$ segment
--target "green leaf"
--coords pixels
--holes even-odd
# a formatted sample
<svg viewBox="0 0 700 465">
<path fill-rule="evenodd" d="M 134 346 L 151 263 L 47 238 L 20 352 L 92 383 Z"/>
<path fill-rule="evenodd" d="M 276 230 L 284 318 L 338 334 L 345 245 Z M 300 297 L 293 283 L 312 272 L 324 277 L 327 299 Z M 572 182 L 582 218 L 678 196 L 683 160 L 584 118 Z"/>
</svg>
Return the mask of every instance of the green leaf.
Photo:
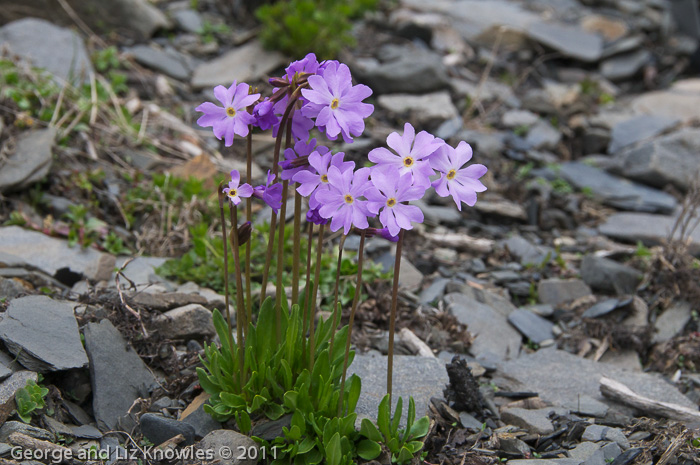
<svg viewBox="0 0 700 465">
<path fill-rule="evenodd" d="M 235 414 L 237 424 L 240 430 L 245 434 L 251 431 L 252 425 L 249 415 L 243 409 Z"/>
<path fill-rule="evenodd" d="M 223 404 L 235 409 L 242 409 L 246 407 L 246 403 L 244 398 L 240 396 L 231 393 L 225 392 L 220 392 L 219 396 Z"/>
<path fill-rule="evenodd" d="M 408 448 L 404 447 L 402 448 L 401 448 L 400 452 L 397 458 L 397 464 L 402 465 L 408 463 L 413 459 L 413 454 Z"/>
<path fill-rule="evenodd" d="M 411 429 L 411 436 L 410 434 L 411 439 L 421 438 L 427 435 L 429 431 L 430 427 L 430 421 L 428 417 L 424 416 L 415 422 L 415 423 Z"/>
<path fill-rule="evenodd" d="M 340 435 L 336 432 L 325 447 L 325 453 L 326 457 L 327 465 L 340 465 L 342 458 L 342 452 L 340 442 Z"/>
<path fill-rule="evenodd" d="M 360 434 L 368 439 L 372 441 L 379 442 L 383 442 L 384 439 L 379 431 L 375 425 L 368 419 L 364 418 L 361 423 Z"/>
<path fill-rule="evenodd" d="M 301 455 L 305 454 L 309 452 L 314 448 L 316 444 L 314 440 L 310 437 L 306 437 L 299 445 L 297 451 L 297 455 Z"/>
<path fill-rule="evenodd" d="M 350 379 L 350 386 L 347 397 L 348 403 L 348 412 L 354 412 L 361 393 L 361 379 L 356 375 L 352 375 Z"/>
<path fill-rule="evenodd" d="M 204 391 L 210 394 L 218 393 L 220 391 L 219 387 L 212 382 L 209 375 L 205 371 L 202 367 L 197 367 L 196 371 L 198 375 L 200 385 Z"/>
<path fill-rule="evenodd" d="M 400 421 L 401 420 L 403 404 L 402 397 L 399 397 L 398 399 L 391 426 L 391 437 L 398 437 L 397 434 Z"/>
<path fill-rule="evenodd" d="M 404 443 L 409 440 L 411 429 L 414 423 L 415 419 L 415 404 L 414 400 L 411 395 L 409 398 L 409 404 L 407 416 L 407 421 L 406 426 L 402 440 Z"/>
<path fill-rule="evenodd" d="M 390 419 L 389 421 L 390 413 L 389 396 L 387 393 L 382 400 L 379 405 L 378 411 L 377 424 L 379 430 L 383 435 L 387 439 L 392 437 L 390 427 Z"/>
<path fill-rule="evenodd" d="M 381 453 L 381 446 L 376 442 L 366 439 L 359 442 L 357 446 L 357 453 L 362 459 L 367 460 L 372 460 L 378 457 Z"/>
</svg>

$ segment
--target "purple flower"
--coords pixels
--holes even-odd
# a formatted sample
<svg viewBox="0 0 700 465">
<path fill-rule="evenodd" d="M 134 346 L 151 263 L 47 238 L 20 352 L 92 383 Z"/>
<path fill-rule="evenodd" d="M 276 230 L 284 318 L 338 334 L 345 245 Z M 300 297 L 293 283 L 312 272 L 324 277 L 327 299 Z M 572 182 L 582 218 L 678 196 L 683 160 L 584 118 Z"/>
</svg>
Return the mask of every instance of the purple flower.
<svg viewBox="0 0 700 465">
<path fill-rule="evenodd" d="M 441 173 L 441 178 L 431 183 L 438 195 L 443 197 L 452 196 L 459 210 L 461 211 L 461 201 L 469 206 L 473 206 L 477 200 L 477 192 L 482 192 L 487 189 L 478 179 L 487 172 L 487 168 L 481 164 L 475 164 L 462 168 L 472 157 L 472 147 L 462 140 L 455 149 L 446 144 L 433 154 L 430 159 L 431 166 Z"/>
<path fill-rule="evenodd" d="M 346 236 L 353 226 L 363 229 L 369 227 L 367 217 L 372 215 L 367 206 L 367 201 L 360 199 L 371 185 L 368 179 L 370 172 L 369 168 L 362 168 L 356 171 L 349 169 L 343 172 L 335 166 L 331 166 L 328 170 L 328 176 L 330 188 L 326 191 L 319 192 L 317 199 L 321 205 L 319 212 L 322 217 L 331 219 L 331 230 L 335 232 L 342 227 Z"/>
<path fill-rule="evenodd" d="M 239 205 L 242 198 L 247 198 L 253 196 L 253 188 L 247 183 L 239 185 L 240 181 L 240 174 L 236 169 L 230 172 L 231 180 L 228 184 L 228 187 L 224 188 L 223 191 L 234 205 Z"/>
<path fill-rule="evenodd" d="M 297 109 L 292 113 L 292 135 L 295 140 L 308 140 L 310 131 L 313 127 L 314 123 L 310 118 L 306 117 Z M 277 135 L 281 121 L 281 117 L 285 112 L 288 100 L 287 95 L 275 104 L 275 112 L 279 117 L 279 121 L 273 125 L 273 137 L 277 137 Z"/>
<path fill-rule="evenodd" d="M 319 212 L 318 208 L 314 209 L 307 210 L 306 217 L 306 221 L 315 224 L 319 225 L 323 224 L 327 224 L 329 220 L 322 217 Z"/>
<path fill-rule="evenodd" d="M 255 125 L 264 131 L 279 123 L 279 119 L 274 112 L 274 104 L 269 99 L 265 99 L 257 104 L 254 108 L 253 115 L 255 118 Z"/>
<path fill-rule="evenodd" d="M 279 164 L 283 169 L 281 176 L 281 180 L 291 180 L 295 174 L 309 167 L 308 156 L 315 151 L 322 155 L 330 151 L 326 146 L 320 146 L 316 147 L 316 139 L 314 138 L 306 144 L 303 140 L 297 141 L 293 149 L 289 148 L 284 151 L 285 160 Z M 304 157 L 307 160 L 304 162 Z"/>
<path fill-rule="evenodd" d="M 252 194 L 254 197 L 262 199 L 266 204 L 272 208 L 276 214 L 281 207 L 282 201 L 282 192 L 283 188 L 280 183 L 271 184 L 275 177 L 268 169 L 267 180 L 266 184 L 255 187 Z"/>
<path fill-rule="evenodd" d="M 235 80 L 228 89 L 221 85 L 214 88 L 215 97 L 223 106 L 223 108 L 211 102 L 206 102 L 198 106 L 195 110 L 205 114 L 198 119 L 197 124 L 203 127 L 213 127 L 214 135 L 220 140 L 224 138 L 225 146 L 232 146 L 234 134 L 244 137 L 249 133 L 248 125 L 256 122 L 254 116 L 248 113 L 246 108 L 259 100 L 260 94 L 249 95 L 249 85 L 244 83 L 237 84 Z"/>
<path fill-rule="evenodd" d="M 315 125 L 325 132 L 329 139 L 335 140 L 340 133 L 346 142 L 352 142 L 352 136 L 359 136 L 364 130 L 364 119 L 372 113 L 374 108 L 371 104 L 362 103 L 362 100 L 370 96 L 372 92 L 370 88 L 364 85 L 353 86 L 350 72 L 347 65 L 334 62 L 328 62 L 320 75 L 308 76 L 308 82 L 311 89 L 301 89 L 303 97 L 309 101 L 302 107 L 301 112 L 305 117 L 315 118 Z"/>
<path fill-rule="evenodd" d="M 322 154 L 318 151 L 315 151 L 310 154 L 308 159 L 310 167 L 316 171 L 315 173 L 308 169 L 300 171 L 293 176 L 292 180 L 300 184 L 296 191 L 304 197 L 309 197 L 309 207 L 316 208 L 319 204 L 318 195 L 329 190 L 330 180 L 328 173 L 329 168 L 333 166 L 337 168 L 342 173 L 350 171 L 355 167 L 354 162 L 350 161 L 347 162 L 343 161 L 344 153 L 340 152 L 333 155 L 329 152 Z"/>
<path fill-rule="evenodd" d="M 415 130 L 410 123 L 405 123 L 404 132 L 401 136 L 396 132 L 391 133 L 387 138 L 387 144 L 397 153 L 395 154 L 385 148 L 376 148 L 369 152 L 369 160 L 380 165 L 389 165 L 394 166 L 398 169 L 399 175 L 411 173 L 413 185 L 421 185 L 427 188 L 430 184 L 430 177 L 434 173 L 427 158 L 446 142 L 424 131 L 415 134 Z"/>
<path fill-rule="evenodd" d="M 286 77 L 289 82 L 291 82 L 297 73 L 306 73 L 313 74 L 317 73 L 320 65 L 314 53 L 308 53 L 303 59 L 292 62 L 285 70 L 286 72 Z"/>
<path fill-rule="evenodd" d="M 398 242 L 399 236 L 390 234 L 387 228 L 382 228 L 380 229 L 371 227 L 364 230 L 367 238 L 374 237 L 372 236 L 378 235 L 383 238 L 389 241 L 394 242 Z"/>
<path fill-rule="evenodd" d="M 383 226 L 387 228 L 390 235 L 394 236 L 398 235 L 401 229 L 410 230 L 412 226 L 411 222 L 422 223 L 424 216 L 419 207 L 412 205 L 406 205 L 402 203 L 422 198 L 427 188 L 420 186 L 412 186 L 409 172 L 399 176 L 398 171 L 394 166 L 384 166 L 378 165 L 371 170 L 371 180 L 373 187 L 367 190 L 365 195 L 368 200 L 368 209 L 375 215 L 379 212 L 379 219 Z"/>
</svg>

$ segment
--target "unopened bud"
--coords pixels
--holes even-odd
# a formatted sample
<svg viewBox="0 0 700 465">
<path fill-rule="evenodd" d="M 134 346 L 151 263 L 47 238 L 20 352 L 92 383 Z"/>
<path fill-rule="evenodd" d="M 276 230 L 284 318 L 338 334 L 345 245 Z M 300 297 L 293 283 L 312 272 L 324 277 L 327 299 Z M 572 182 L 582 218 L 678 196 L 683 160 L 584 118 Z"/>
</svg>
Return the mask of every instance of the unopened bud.
<svg viewBox="0 0 700 465">
<path fill-rule="evenodd" d="M 246 243 L 250 239 L 252 232 L 252 224 L 249 220 L 238 227 L 237 233 L 238 245 L 240 246 Z M 232 227 L 231 240 L 232 247 L 234 247 L 233 236 L 233 229 Z"/>
</svg>

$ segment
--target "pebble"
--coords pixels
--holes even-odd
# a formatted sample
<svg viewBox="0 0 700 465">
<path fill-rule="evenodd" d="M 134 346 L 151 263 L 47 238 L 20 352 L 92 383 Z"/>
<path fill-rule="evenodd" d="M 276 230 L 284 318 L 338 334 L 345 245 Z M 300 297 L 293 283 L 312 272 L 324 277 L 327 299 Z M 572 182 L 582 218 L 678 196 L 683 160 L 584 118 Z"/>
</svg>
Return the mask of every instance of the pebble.
<svg viewBox="0 0 700 465">
<path fill-rule="evenodd" d="M 203 30 L 204 24 L 201 15 L 197 11 L 190 9 L 181 9 L 173 12 L 172 15 L 178 27 L 184 31 L 197 34 Z"/>
<path fill-rule="evenodd" d="M 593 289 L 605 292 L 613 292 L 619 295 L 633 294 L 642 279 L 643 274 L 637 270 L 629 266 L 622 264 L 610 259 L 589 254 L 585 256 L 581 263 L 580 272 L 582 280 Z"/>
<path fill-rule="evenodd" d="M 141 433 L 155 445 L 159 445 L 177 435 L 181 434 L 185 437 L 184 445 L 190 445 L 194 444 L 195 436 L 195 428 L 191 425 L 187 423 L 164 417 L 160 415 L 152 413 L 145 413 L 140 419 Z"/>
<path fill-rule="evenodd" d="M 541 121 L 530 128 L 525 140 L 530 146 L 537 150 L 555 150 L 561 139 L 562 135 L 560 131 L 554 127 L 549 122 Z"/>
<path fill-rule="evenodd" d="M 54 128 L 47 128 L 21 132 L 16 140 L 14 152 L 10 153 L 4 161 L 0 161 L 0 193 L 21 190 L 25 189 L 31 185 L 44 179 L 51 169 L 53 157 L 52 152 L 56 132 Z M 0 46 L 2 41 L 0 37 Z"/>
<path fill-rule="evenodd" d="M 625 80 L 633 77 L 642 71 L 643 67 L 651 62 L 653 58 L 651 53 L 647 50 L 642 49 L 628 53 L 614 56 L 603 61 L 600 66 L 600 72 L 604 77 L 613 81 Z"/>
<path fill-rule="evenodd" d="M 692 318 L 692 306 L 686 301 L 675 302 L 668 308 L 657 318 L 654 324 L 655 332 L 652 339 L 652 343 L 662 343 L 667 341 L 680 334 L 684 328 Z"/>
<path fill-rule="evenodd" d="M 185 306 L 176 308 L 156 317 L 154 322 L 163 336 L 176 339 L 203 338 L 215 335 L 215 331 L 211 311 L 198 304 L 191 304 Z"/>
<path fill-rule="evenodd" d="M 563 279 L 554 278 L 550 279 L 541 280 L 538 285 L 538 294 L 540 302 L 544 304 L 549 304 L 555 307 L 582 297 L 587 296 L 592 294 L 591 290 L 582 280 L 574 279 L 565 280 Z"/>
<path fill-rule="evenodd" d="M 628 440 L 624 434 L 620 429 L 601 425 L 594 424 L 587 427 L 582 436 L 582 440 L 595 441 L 612 441 L 618 444 L 619 447 L 623 450 L 629 449 L 630 445 Z"/>
<path fill-rule="evenodd" d="M 440 123 L 459 117 L 457 109 L 452 102 L 450 95 L 445 91 L 421 95 L 399 94 L 388 94 L 380 95 L 377 100 L 379 106 L 401 119 L 411 120 L 421 125 L 437 127 Z"/>
<path fill-rule="evenodd" d="M 554 432 L 554 427 L 549 418 L 550 408 L 530 410 L 521 408 L 511 408 L 501 411 L 501 420 L 506 423 L 515 425 L 533 434 L 545 435 Z"/>
<path fill-rule="evenodd" d="M 508 321 L 524 336 L 531 341 L 538 344 L 554 338 L 552 331 L 554 324 L 530 311 L 525 309 L 520 308 L 511 313 L 508 317 Z"/>
<path fill-rule="evenodd" d="M 248 437 L 232 430 L 222 429 L 209 432 L 196 446 L 197 449 L 207 452 L 214 451 L 214 460 L 221 465 L 256 465 L 257 459 L 251 458 L 253 454 L 246 454 L 244 459 L 237 459 L 241 454 L 235 454 L 242 449 L 247 451 L 252 448 L 258 449 L 257 443 Z M 233 454 L 220 454 L 221 450 L 233 451 Z"/>
</svg>

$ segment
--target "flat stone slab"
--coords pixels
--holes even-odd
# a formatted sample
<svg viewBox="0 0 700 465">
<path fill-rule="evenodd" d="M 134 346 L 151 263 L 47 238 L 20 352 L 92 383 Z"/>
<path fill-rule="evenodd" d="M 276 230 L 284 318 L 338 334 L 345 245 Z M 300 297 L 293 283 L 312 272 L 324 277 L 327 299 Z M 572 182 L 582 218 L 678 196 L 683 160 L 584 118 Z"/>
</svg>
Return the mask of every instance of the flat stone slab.
<svg viewBox="0 0 700 465">
<path fill-rule="evenodd" d="M 18 371 L 13 374 L 7 379 L 0 384 L 0 424 L 4 423 L 12 412 L 16 407 L 14 400 L 15 395 L 18 390 L 26 386 L 28 380 L 32 380 L 36 382 L 39 378 L 36 372 L 22 370 L 24 371 Z"/>
<path fill-rule="evenodd" d="M 33 183 L 41 180 L 49 173 L 52 163 L 52 150 L 56 133 L 55 128 L 47 128 L 22 132 L 17 139 L 14 152 L 8 156 L 6 160 L 0 163 L 0 193 L 24 189 Z"/>
<path fill-rule="evenodd" d="M 282 66 L 285 62 L 284 56 L 278 53 L 264 50 L 259 41 L 253 40 L 247 44 L 232 50 L 211 61 L 202 64 L 195 69 L 191 82 L 193 88 L 200 88 L 213 87 L 225 83 L 228 87 L 233 81 L 242 82 L 248 82 L 262 78 L 275 69 Z"/>
<path fill-rule="evenodd" d="M 77 321 L 75 319 L 73 305 L 67 302 L 56 301 L 45 296 L 28 296 L 12 300 L 0 324 L 0 337 L 12 353 L 16 355 L 22 365 L 34 371 L 41 372 L 59 371 L 85 367 L 89 361 L 81 342 Z"/>
<path fill-rule="evenodd" d="M 697 409 L 696 405 L 669 383 L 665 381 L 661 375 L 625 371 L 608 364 L 595 362 L 575 356 L 567 352 L 552 348 L 543 349 L 528 355 L 524 355 L 517 359 L 500 364 L 499 371 L 521 383 L 524 390 L 537 392 L 544 401 L 559 405 L 576 405 L 579 396 L 585 396 L 610 405 L 616 405 L 600 394 L 599 383 L 600 377 L 607 377 L 622 383 L 637 393 L 655 400 L 678 404 L 688 408 Z"/>
<path fill-rule="evenodd" d="M 115 263 L 115 257 L 109 254 L 100 252 L 92 248 L 69 247 L 67 241 L 50 237 L 39 232 L 24 229 L 18 226 L 0 227 L 0 263 L 8 267 L 21 267 L 38 269 L 64 283 L 74 284 L 82 277 L 97 281 L 110 279 Z"/>
<path fill-rule="evenodd" d="M 409 396 L 413 396 L 416 407 L 416 417 L 427 415 L 430 398 L 435 397 L 442 398 L 444 389 L 449 381 L 444 362 L 436 358 L 415 356 L 404 356 L 398 355 L 393 358 L 393 375 L 392 414 L 399 396 L 403 398 L 403 408 L 402 423 L 405 424 Z M 348 371 L 348 375 L 356 374 L 362 378 L 362 391 L 356 410 L 358 418 L 368 418 L 376 422 L 379 403 L 386 394 L 387 384 L 387 357 L 378 355 L 356 355 L 354 360 Z"/>
<path fill-rule="evenodd" d="M 539 344 L 547 340 L 552 340 L 554 336 L 552 331 L 554 324 L 531 311 L 523 308 L 519 308 L 513 312 L 508 317 L 508 321 L 526 337 L 533 342 Z"/>
<path fill-rule="evenodd" d="M 651 214 L 623 212 L 612 215 L 598 228 L 600 233 L 609 237 L 626 242 L 635 243 L 639 241 L 648 246 L 658 245 L 667 239 L 676 221 L 675 217 L 669 216 Z M 696 228 L 690 235 L 689 252 L 696 256 L 700 256 L 700 228 Z M 678 239 L 678 231 L 675 238 Z"/>
<path fill-rule="evenodd" d="M 120 424 L 120 420 L 127 412 L 137 397 L 148 397 L 148 389 L 156 380 L 139 356 L 122 337 L 118 330 L 107 319 L 99 323 L 89 323 L 84 331 L 86 349 L 90 362 L 90 371 L 93 394 L 93 410 L 99 428 L 103 431 L 117 429 Z"/>
</svg>

